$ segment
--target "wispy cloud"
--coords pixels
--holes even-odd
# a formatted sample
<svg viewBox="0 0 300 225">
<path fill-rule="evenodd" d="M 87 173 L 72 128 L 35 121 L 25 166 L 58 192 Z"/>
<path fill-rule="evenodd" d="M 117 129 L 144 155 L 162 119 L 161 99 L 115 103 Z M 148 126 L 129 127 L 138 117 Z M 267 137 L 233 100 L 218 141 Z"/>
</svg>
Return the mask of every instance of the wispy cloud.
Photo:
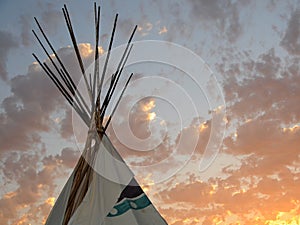
<svg viewBox="0 0 300 225">
<path fill-rule="evenodd" d="M 8 77 L 6 64 L 8 55 L 11 49 L 17 47 L 18 45 L 18 43 L 15 37 L 10 33 L 9 32 L 0 30 L 0 50 L 1 48 L 0 55 L 0 77 L 1 79 L 6 81 Z"/>
</svg>

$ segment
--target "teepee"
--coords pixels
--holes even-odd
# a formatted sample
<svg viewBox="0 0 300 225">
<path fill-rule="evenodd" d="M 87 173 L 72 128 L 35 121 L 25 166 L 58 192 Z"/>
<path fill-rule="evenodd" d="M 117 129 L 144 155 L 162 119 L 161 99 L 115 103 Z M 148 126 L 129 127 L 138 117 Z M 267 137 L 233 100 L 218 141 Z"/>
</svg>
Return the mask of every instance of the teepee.
<svg viewBox="0 0 300 225">
<path fill-rule="evenodd" d="M 138 26 L 134 28 L 116 70 L 111 77 L 109 87 L 105 95 L 104 101 L 100 98 L 104 80 L 107 73 L 107 67 L 114 38 L 118 16 L 118 13 L 115 17 L 113 28 L 103 68 L 99 68 L 99 43 L 100 7 L 95 3 L 94 7 L 95 17 L 95 35 L 96 37 L 93 74 L 87 75 L 77 43 L 70 17 L 66 4 L 62 9 L 63 13 L 83 78 L 85 87 L 91 104 L 89 107 L 81 92 L 77 87 L 71 75 L 66 68 L 44 31 L 37 19 L 35 18 L 36 23 L 43 38 L 47 45 L 44 45 L 41 39 L 33 29 L 33 33 L 49 60 L 49 66 L 46 62 L 42 62 L 34 53 L 33 55 L 44 71 L 89 129 L 83 152 L 75 168 L 64 187 L 46 221 L 46 225 L 155 225 L 160 225 L 167 224 L 152 204 L 135 179 L 133 174 L 106 135 L 106 130 L 133 74 L 128 77 L 127 81 L 122 90 L 117 102 L 112 107 L 111 115 L 107 115 L 107 108 L 113 104 L 111 100 L 114 94 L 128 57 L 132 48 L 132 39 Z M 47 49 L 51 49 L 51 54 Z M 51 55 L 55 55 L 55 60 Z"/>
</svg>

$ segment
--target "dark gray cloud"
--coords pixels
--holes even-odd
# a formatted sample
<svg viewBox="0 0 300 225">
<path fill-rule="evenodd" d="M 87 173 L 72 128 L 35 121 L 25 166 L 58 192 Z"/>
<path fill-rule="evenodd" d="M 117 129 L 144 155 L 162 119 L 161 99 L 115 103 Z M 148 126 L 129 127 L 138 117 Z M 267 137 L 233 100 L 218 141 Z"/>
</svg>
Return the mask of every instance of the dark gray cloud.
<svg viewBox="0 0 300 225">
<path fill-rule="evenodd" d="M 126 19 L 120 19 L 118 23 L 118 27 L 120 31 L 121 31 L 125 38 L 124 40 L 126 40 L 127 42 L 127 40 L 131 34 L 136 24 L 134 24 L 133 20 L 128 18 Z"/>
<path fill-rule="evenodd" d="M 296 55 L 300 55 L 300 10 L 299 8 L 292 12 L 292 13 L 286 30 L 283 38 L 281 42 L 281 44 L 288 52 L 288 53 Z"/>
<path fill-rule="evenodd" d="M 48 35 L 55 35 L 59 27 L 63 27 L 61 26 L 64 25 L 63 13 L 60 9 L 56 9 L 54 5 L 51 3 L 46 3 L 46 4 L 42 6 L 38 4 L 40 7 L 37 9 L 41 11 L 40 12 L 41 16 L 35 15 Z M 23 46 L 28 46 L 32 44 L 34 44 L 35 39 L 33 35 L 31 30 L 36 27 L 32 14 L 22 14 L 19 19 L 19 23 L 21 27 L 20 39 Z"/>
<path fill-rule="evenodd" d="M 72 117 L 72 112 L 71 110 L 67 110 L 65 114 L 65 116 L 60 123 L 60 128 L 61 136 L 64 138 L 70 138 L 73 134 Z"/>
<path fill-rule="evenodd" d="M 190 0 L 185 3 L 173 2 L 166 5 L 157 1 L 153 1 L 156 6 L 158 6 L 158 10 L 160 14 L 162 25 L 165 25 L 168 30 L 166 37 L 168 41 L 178 40 L 182 41 L 187 40 L 189 44 L 196 30 L 200 29 L 204 32 L 208 31 L 212 38 L 217 38 L 217 41 L 225 40 L 231 43 L 235 42 L 240 38 L 244 31 L 240 16 L 240 12 L 243 7 L 250 3 L 247 1 L 242 1 L 238 2 L 211 0 L 213 1 L 199 0 Z M 185 16 L 181 10 L 181 8 L 185 8 L 189 9 L 188 16 Z M 172 20 L 172 23 L 168 22 Z M 168 15 L 168 18 L 165 16 Z"/>
<path fill-rule="evenodd" d="M 191 5 L 191 11 L 193 16 L 201 20 L 207 21 L 216 20 L 222 20 L 220 19 L 224 18 L 225 14 L 224 10 L 221 4 L 225 4 L 217 0 L 208 1 L 202 0 L 199 1 L 195 0 L 189 0 L 189 2 Z"/>
<path fill-rule="evenodd" d="M 300 83 L 299 75 L 300 71 L 297 62 L 297 58 L 288 58 L 284 59 L 279 57 L 274 49 L 270 49 L 261 55 L 255 60 L 247 56 L 246 57 L 240 56 L 240 63 L 231 63 L 225 58 L 224 63 L 219 65 L 218 70 L 224 75 L 224 88 L 227 105 L 229 106 L 227 113 L 230 117 L 238 118 L 240 120 L 246 120 L 264 114 L 265 120 L 272 119 L 277 119 L 284 123 L 292 123 L 297 121 L 300 117 L 300 109 L 296 103 L 299 99 L 299 90 L 297 87 Z"/>
<path fill-rule="evenodd" d="M 58 28 L 58 24 L 59 25 L 61 26 L 64 22 L 63 16 L 63 12 L 60 10 L 56 9 L 56 8 L 53 3 L 48 3 L 47 5 L 46 3 L 46 8 L 43 9 L 42 16 L 42 22 L 47 28 L 47 32 L 48 30 L 50 34 L 55 34 Z"/>
<path fill-rule="evenodd" d="M 224 84 L 224 88 L 227 105 L 227 115 L 229 119 L 228 125 L 230 134 L 224 141 L 225 151 L 230 154 L 243 157 L 241 168 L 230 174 L 237 177 L 256 177 L 260 179 L 265 179 L 273 174 L 282 173 L 289 174 L 290 172 L 286 172 L 287 167 L 293 167 L 293 165 L 299 163 L 298 151 L 299 139 L 300 134 L 298 124 L 300 117 L 300 108 L 297 103 L 299 100 L 300 93 L 298 87 L 300 83 L 299 75 L 300 71 L 297 57 L 290 56 L 286 58 L 279 58 L 274 49 L 270 49 L 256 58 L 256 60 L 252 59 L 246 54 L 245 58 L 241 57 L 239 63 L 229 63 L 223 68 L 222 73 L 226 78 Z M 282 201 L 287 203 L 287 209 L 292 206 L 281 193 L 273 193 L 270 187 L 267 194 L 274 197 L 274 201 Z M 267 192 L 266 183 L 262 182 L 253 192 Z M 267 201 L 261 204 L 270 205 L 275 202 L 271 202 Z M 289 188 L 293 189 L 295 184 L 291 183 Z M 297 198 L 296 193 L 292 192 L 293 198 Z M 275 179 L 269 182 L 277 182 Z"/>
<path fill-rule="evenodd" d="M 31 24 L 33 19 L 32 16 L 28 15 L 21 15 L 20 19 L 21 31 L 21 37 L 22 43 L 24 46 L 28 46 L 32 43 L 33 39 L 33 36 L 31 32 L 32 29 Z"/>
<path fill-rule="evenodd" d="M 29 68 L 27 74 L 23 75 L 19 75 L 11 79 L 10 83 L 11 89 L 11 95 L 5 98 L 1 104 L 3 110 L 0 114 L 0 120 L 1 124 L 0 129 L 0 149 L 2 153 L 10 150 L 27 150 L 31 148 L 36 144 L 40 143 L 40 132 L 45 132 L 49 131 L 53 128 L 54 122 L 51 118 L 52 113 L 56 111 L 64 112 L 67 105 L 62 96 L 52 82 L 44 73 L 37 63 L 33 63 Z M 76 81 L 80 75 L 77 61 L 75 57 L 73 48 L 62 48 L 57 52 Z M 62 136 L 67 137 L 71 131 L 69 113 L 61 125 Z M 90 56 L 94 53 L 84 50 L 90 50 L 90 45 L 86 44 L 80 44 L 79 46 L 81 51 L 86 53 L 85 59 L 90 60 Z"/>
<path fill-rule="evenodd" d="M 27 75 L 21 75 L 14 77 L 11 81 L 11 89 L 12 95 L 4 99 L 1 105 L 4 111 L 1 115 L 1 126 L 0 131 L 1 135 L 0 140 L 0 146 L 1 152 L 12 150 L 25 150 L 40 142 L 40 137 L 39 132 L 50 130 L 51 124 L 50 115 L 57 107 L 63 103 L 63 99 L 47 77 L 42 73 L 38 65 L 33 65 L 34 69 L 32 67 Z"/>
<path fill-rule="evenodd" d="M 168 27 L 167 26 L 168 31 L 166 35 L 166 37 L 168 41 L 172 41 L 178 38 L 182 39 L 185 38 L 189 40 L 190 40 L 194 31 L 194 26 L 192 25 L 188 22 L 184 20 L 180 19 L 174 19 L 175 22 L 173 23 Z"/>
<path fill-rule="evenodd" d="M 240 15 L 239 10 L 242 5 L 248 4 L 247 1 L 233 3 L 230 1 L 221 1 L 215 0 L 209 1 L 203 0 L 197 1 L 199 0 L 188 0 L 191 7 L 191 13 L 192 17 L 196 22 L 198 24 L 202 24 L 207 27 L 215 29 L 216 28 L 222 37 L 226 37 L 229 42 L 234 42 L 240 37 L 243 32 L 242 26 L 240 22 Z"/>
<path fill-rule="evenodd" d="M 13 48 L 17 47 L 18 43 L 12 34 L 6 31 L 4 31 L 0 30 L 0 78 L 3 80 L 7 80 L 8 76 L 6 69 L 7 69 L 6 66 L 7 58 L 10 50 Z"/>
<path fill-rule="evenodd" d="M 63 148 L 61 152 L 61 155 L 56 155 L 56 160 L 57 158 L 60 162 L 60 163 L 69 168 L 74 168 L 75 164 L 76 163 L 78 159 L 81 154 L 82 153 L 78 150 L 76 150 L 66 147 L 68 148 Z"/>
</svg>

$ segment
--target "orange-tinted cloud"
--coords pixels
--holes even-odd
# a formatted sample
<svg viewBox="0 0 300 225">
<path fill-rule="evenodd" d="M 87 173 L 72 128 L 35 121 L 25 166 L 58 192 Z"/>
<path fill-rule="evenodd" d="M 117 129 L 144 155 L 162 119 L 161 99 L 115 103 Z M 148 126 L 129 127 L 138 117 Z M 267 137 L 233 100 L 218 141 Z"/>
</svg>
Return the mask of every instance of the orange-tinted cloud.
<svg viewBox="0 0 300 225">
<path fill-rule="evenodd" d="M 60 155 L 52 156 L 45 156 L 45 150 L 40 150 L 41 153 L 27 152 L 22 152 L 9 155 L 4 162 L 2 169 L 3 172 L 2 177 L 6 184 L 2 188 L 3 195 L 0 201 L 0 219 L 3 224 L 23 224 L 34 223 L 41 224 L 43 220 L 49 213 L 55 199 L 60 188 L 57 189 L 57 184 L 55 184 L 58 179 L 62 179 L 66 180 L 70 170 L 69 169 L 74 167 L 77 160 L 78 160 L 80 153 L 71 149 L 63 149 Z M 16 187 L 12 191 L 5 192 L 6 186 L 12 184 Z"/>
</svg>

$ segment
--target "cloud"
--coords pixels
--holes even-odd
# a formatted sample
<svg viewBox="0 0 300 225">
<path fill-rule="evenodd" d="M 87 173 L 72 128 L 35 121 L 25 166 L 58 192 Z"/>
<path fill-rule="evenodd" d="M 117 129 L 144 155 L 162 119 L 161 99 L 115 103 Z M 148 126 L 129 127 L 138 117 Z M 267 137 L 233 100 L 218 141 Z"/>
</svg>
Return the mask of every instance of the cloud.
<svg viewBox="0 0 300 225">
<path fill-rule="evenodd" d="M 45 75 L 41 75 L 41 71 L 38 69 L 35 71 L 31 71 L 26 75 L 21 75 L 17 76 L 11 80 L 11 90 L 13 94 L 3 100 L 2 107 L 5 113 L 1 113 L 1 142 L 0 146 L 2 152 L 12 150 L 24 150 L 29 148 L 35 144 L 40 142 L 40 136 L 37 132 L 49 131 L 51 125 L 50 114 L 55 110 L 57 106 L 61 105 L 63 101 L 59 94 L 53 85 L 51 85 L 49 80 Z"/>
<path fill-rule="evenodd" d="M 21 15 L 20 18 L 21 30 L 21 34 L 22 44 L 25 46 L 29 46 L 32 42 L 33 40 L 31 30 L 31 23 L 32 17 L 28 15 Z"/>
<path fill-rule="evenodd" d="M 168 28 L 167 30 L 166 26 L 163 26 L 159 31 L 158 33 L 161 35 L 167 33 L 168 32 Z"/>
<path fill-rule="evenodd" d="M 120 19 L 118 23 L 119 27 L 119 29 L 126 38 L 125 40 L 127 40 L 127 36 L 128 37 L 128 39 L 131 34 L 135 26 L 134 21 L 133 23 L 132 19 L 126 18 L 128 19 Z"/>
<path fill-rule="evenodd" d="M 182 19 L 176 18 L 178 19 L 174 19 L 174 23 L 173 23 L 169 26 L 168 27 L 168 31 L 166 35 L 166 37 L 168 41 L 172 41 L 177 38 L 184 39 L 182 38 L 186 38 L 188 40 L 190 39 L 194 31 L 194 26 L 191 26 L 188 21 L 186 21 Z"/>
<path fill-rule="evenodd" d="M 299 60 L 290 55 L 286 58 L 279 57 L 278 48 L 274 47 L 254 59 L 249 52 L 240 52 L 233 48 L 228 48 L 223 53 L 221 48 L 216 50 L 215 54 L 221 54 L 223 61 L 217 66 L 224 77 L 224 89 L 227 102 L 228 122 L 227 136 L 221 153 L 230 158 L 222 165 L 218 165 L 223 169 L 217 177 L 212 176 L 205 181 L 201 179 L 208 174 L 198 174 L 197 166 L 193 165 L 179 172 L 167 182 L 150 188 L 153 199 L 170 225 L 181 224 L 214 224 L 221 223 L 228 224 L 238 221 L 245 224 L 266 224 L 268 220 L 276 220 L 279 212 L 291 213 L 299 211 L 299 158 L 298 154 L 300 109 L 299 104 Z M 28 224 L 32 221 L 40 223 L 42 217 L 49 213 L 51 200 L 56 195 L 53 175 L 67 174 L 62 170 L 72 168 L 80 153 L 70 148 L 64 148 L 59 155 L 50 156 L 30 154 L 23 151 L 33 148 L 39 149 L 42 143 L 38 134 L 43 131 L 51 131 L 51 115 L 58 110 L 62 110 L 63 119 L 59 123 L 62 138 L 69 138 L 72 134 L 71 110 L 65 111 L 65 104 L 55 88 L 49 86 L 50 81 L 42 80 L 35 64 L 32 64 L 27 75 L 20 75 L 11 80 L 12 94 L 3 101 L 2 106 L 0 136 L 0 146 L 6 157 L 3 172 L 6 180 L 13 180 L 20 186 L 7 193 L 0 201 L 0 207 L 4 209 L 7 216 L 0 221 L 24 222 Z M 174 19 L 172 24 L 165 23 L 168 29 L 165 37 L 170 39 L 179 35 L 190 40 L 196 29 L 200 26 L 223 37 L 229 42 L 233 43 L 241 37 L 245 29 L 242 25 L 240 11 L 242 3 L 211 1 L 190 1 L 188 10 L 191 21 L 183 19 Z M 199 134 L 199 140 L 190 163 L 195 164 L 202 156 L 210 134 L 210 121 L 201 124 L 195 119 L 190 125 L 178 133 L 178 139 L 172 140 L 167 136 L 164 143 L 151 152 L 143 152 L 131 151 L 114 137 L 113 131 L 109 130 L 114 144 L 126 159 L 130 159 L 137 165 L 150 165 L 161 161 L 172 154 L 180 136 L 192 138 Z M 139 138 L 146 138 L 149 134 L 149 124 L 160 116 L 149 98 L 133 107 L 129 118 L 119 118 L 121 127 L 123 119 L 129 119 L 132 130 Z M 298 35 L 295 30 L 297 22 L 293 13 L 280 45 L 291 54 L 298 55 Z M 72 48 L 67 47 L 58 50 L 64 61 L 78 80 L 80 76 Z M 86 54 L 88 60 L 92 61 L 92 47 L 87 44 L 82 44 L 79 49 Z M 174 17 L 182 12 L 178 4 L 174 4 L 170 10 Z M 192 147 L 187 142 L 181 145 L 183 155 Z M 133 22 L 130 20 L 120 26 L 127 32 L 126 26 Z M 149 24 L 143 23 L 143 30 L 153 29 Z M 23 217 L 16 214 L 23 210 L 27 211 Z M 159 168 L 163 174 L 172 164 L 167 168 Z M 24 150 L 20 152 L 7 151 L 12 149 Z M 236 166 L 232 161 L 232 158 L 239 162 Z M 159 190 L 158 194 L 154 193 L 155 188 Z M 34 180 L 28 183 L 29 178 Z"/>
<path fill-rule="evenodd" d="M 75 150 L 71 148 L 63 148 L 61 152 L 61 155 L 56 155 L 55 157 L 60 163 L 69 168 L 74 168 L 75 164 L 76 163 L 78 159 L 81 154 L 79 150 Z"/>
<path fill-rule="evenodd" d="M 216 0 L 208 1 L 189 0 L 184 4 L 175 2 L 163 4 L 154 0 L 154 5 L 158 6 L 162 24 L 168 23 L 167 28 L 168 32 L 165 38 L 169 41 L 173 41 L 175 40 L 181 42 L 185 41 L 187 45 L 190 45 L 194 36 L 198 35 L 198 30 L 205 30 L 206 35 L 203 36 L 209 35 L 209 39 L 216 39 L 213 41 L 219 42 L 225 40 L 230 43 L 234 43 L 241 37 L 244 32 L 243 25 L 240 17 L 240 13 L 243 7 L 249 4 L 248 1 L 230 2 L 231 1 L 221 2 Z M 184 11 L 188 11 L 185 16 Z"/>
<path fill-rule="evenodd" d="M 58 91 L 51 81 L 44 73 L 35 61 L 28 68 L 28 72 L 23 75 L 18 75 L 10 80 L 11 95 L 3 99 L 1 104 L 0 123 L 0 143 L 1 155 L 0 176 L 2 181 L 0 205 L 0 221 L 5 224 L 42 224 L 49 213 L 53 202 L 58 195 L 58 185 L 68 177 L 71 168 L 74 168 L 76 162 L 80 156 L 80 152 L 69 147 L 63 148 L 60 154 L 54 155 L 46 155 L 47 150 L 41 136 L 43 132 L 53 132 L 57 122 L 59 123 L 61 134 L 63 138 L 69 138 L 72 130 L 71 117 L 71 110 L 66 110 L 67 105 Z M 70 74 L 78 81 L 80 75 L 77 60 L 74 55 L 74 49 L 70 47 L 66 47 L 58 50 L 61 59 L 69 70 Z M 89 65 L 93 57 L 92 45 L 85 43 L 79 45 L 80 51 L 83 55 L 85 65 Z M 61 121 L 53 119 L 61 116 L 66 115 Z"/>
<path fill-rule="evenodd" d="M 131 109 L 129 109 L 130 105 L 125 103 L 132 101 L 130 100 L 130 96 L 124 96 L 123 102 L 118 109 L 119 112 L 130 112 L 129 118 L 121 117 L 122 113 L 118 113 L 119 117 L 114 117 L 114 126 L 110 126 L 108 132 L 110 137 L 114 144 L 121 153 L 123 157 L 133 159 L 138 156 L 140 158 L 137 163 L 133 163 L 136 165 L 143 164 L 149 160 L 153 162 L 159 161 L 163 156 L 156 153 L 166 147 L 165 145 L 168 138 L 164 139 L 162 143 L 157 143 L 161 145 L 155 147 L 152 151 L 141 151 L 134 149 L 129 145 L 122 143 L 122 138 L 126 138 L 126 143 L 136 143 L 137 141 L 146 139 L 150 137 L 156 144 L 155 140 L 160 138 L 159 135 L 160 135 L 159 130 L 162 127 L 158 124 L 153 125 L 153 129 L 150 130 L 150 125 L 155 118 L 155 99 L 151 98 L 145 98 L 136 103 Z M 128 122 L 133 136 L 129 136 L 125 126 Z M 121 140 L 119 135 L 122 135 Z M 165 153 L 170 151 L 166 150 Z"/>
<path fill-rule="evenodd" d="M 291 14 L 290 21 L 289 19 L 288 25 L 283 38 L 280 44 L 281 44 L 282 47 L 287 50 L 288 53 L 296 55 L 300 55 L 300 9 L 295 9 Z"/>
<path fill-rule="evenodd" d="M 218 178 L 212 177 L 206 182 L 200 180 L 201 175 L 190 175 L 182 173 L 169 183 L 160 185 L 160 193 L 154 194 L 163 207 L 159 207 L 159 211 L 164 215 L 170 224 L 183 224 L 183 220 L 188 224 L 199 224 L 199 220 L 206 224 L 214 224 L 222 221 L 226 224 L 230 224 L 230 221 L 237 221 L 239 218 L 243 224 L 264 224 L 268 220 L 275 220 L 279 212 L 286 212 L 287 218 L 291 218 L 295 209 L 297 210 L 297 200 L 300 196 L 296 190 L 299 180 L 294 178 L 299 176 L 296 176 L 286 169 L 279 172 L 278 178 L 264 175 L 256 177 L 257 174 L 253 173 L 250 168 L 250 160 L 248 167 L 242 166 L 240 169 L 233 172 L 226 178 Z M 179 176 L 185 177 L 185 181 L 180 181 Z M 257 214 L 261 222 L 255 220 Z M 241 201 L 244 204 L 236 204 Z"/>
<path fill-rule="evenodd" d="M 57 30 L 64 21 L 63 16 L 63 12 L 59 10 L 58 11 L 52 3 L 46 3 L 43 7 L 41 4 L 37 4 L 39 10 L 41 14 L 41 17 L 37 16 L 37 18 L 45 29 L 46 33 L 49 35 L 54 35 Z M 34 43 L 35 40 L 33 35 L 31 31 L 34 26 L 35 28 L 35 26 L 32 14 L 25 13 L 27 14 L 22 14 L 19 19 L 19 23 L 21 27 L 20 39 L 23 46 L 28 46 Z"/>
<path fill-rule="evenodd" d="M 222 8 L 220 2 L 216 1 L 218 0 L 208 1 L 200 1 L 190 0 L 189 2 L 191 5 L 191 9 L 193 16 L 200 19 L 209 21 L 210 20 L 215 20 L 223 18 L 225 13 Z"/>
<path fill-rule="evenodd" d="M 296 58 L 288 57 L 284 59 L 278 57 L 274 49 L 271 49 L 258 56 L 256 61 L 247 57 L 238 63 L 233 63 L 225 68 L 228 68 L 222 72 L 226 78 L 224 83 L 224 87 L 227 105 L 227 115 L 229 119 L 228 130 L 228 135 L 224 141 L 226 153 L 246 157 L 253 154 L 256 158 L 257 168 L 248 171 L 248 174 L 256 174 L 259 176 L 266 176 L 294 163 L 297 159 L 297 148 L 299 136 L 299 132 L 297 125 L 300 118 L 300 109 L 297 104 L 299 94 L 296 86 L 300 85 L 299 72 L 299 68 L 295 63 Z"/>
<path fill-rule="evenodd" d="M 145 36 L 149 34 L 153 28 L 154 25 L 152 23 L 145 20 L 144 20 L 140 22 L 138 26 L 137 31 L 142 35 L 140 36 Z"/>
<path fill-rule="evenodd" d="M 41 224 L 42 222 L 49 213 L 52 206 L 53 198 L 57 198 L 57 179 L 66 178 L 70 167 L 73 168 L 79 156 L 79 152 L 75 151 L 70 148 L 66 148 L 62 150 L 60 155 L 52 156 L 45 156 L 45 149 L 40 149 L 40 151 L 32 152 L 16 152 L 8 153 L 1 168 L 3 173 L 2 179 L 8 183 L 13 182 L 16 188 L 7 192 L 2 188 L 4 192 L 0 201 L 0 218 L 3 224 L 25 224 L 34 223 Z"/>
<path fill-rule="evenodd" d="M 226 78 L 224 84 L 224 89 L 226 93 L 226 101 L 229 106 L 228 111 L 228 116 L 244 121 L 261 116 L 263 120 L 279 120 L 283 123 L 296 123 L 300 117 L 299 118 L 300 109 L 295 102 L 297 102 L 298 90 L 296 87 L 300 82 L 299 76 L 299 67 L 295 64 L 296 62 L 294 58 L 283 60 L 276 55 L 273 48 L 258 57 L 258 60 L 249 59 L 241 60 L 239 64 L 226 65 L 227 70 L 222 70 L 222 72 Z"/>
<path fill-rule="evenodd" d="M 235 42 L 241 35 L 243 33 L 242 26 L 240 23 L 240 19 L 239 10 L 241 4 L 247 4 L 246 1 L 239 3 L 225 2 L 221 2 L 216 0 L 210 1 L 200 0 L 202 1 L 192 0 L 188 0 L 191 7 L 191 14 L 195 20 L 199 21 L 203 24 L 209 26 L 209 27 L 214 26 L 218 28 L 219 32 L 225 36 L 229 42 Z"/>
<path fill-rule="evenodd" d="M 18 43 L 12 34 L 6 31 L 4 31 L 0 30 L 0 50 L 1 48 L 0 55 L 0 78 L 5 81 L 7 80 L 8 76 L 6 69 L 6 64 L 8 56 L 9 53 L 11 49 L 17 47 L 18 45 Z"/>
<path fill-rule="evenodd" d="M 65 138 L 69 138 L 74 134 L 73 130 L 72 121 L 72 110 L 67 110 L 65 114 L 65 116 L 60 122 L 60 132 L 62 137 Z"/>
<path fill-rule="evenodd" d="M 18 75 L 11 79 L 10 84 L 12 94 L 4 99 L 1 105 L 3 110 L 0 114 L 0 118 L 1 126 L 0 131 L 1 135 L 0 140 L 0 146 L 1 152 L 4 152 L 12 150 L 28 150 L 37 144 L 41 143 L 40 137 L 40 133 L 50 131 L 53 127 L 54 123 L 51 117 L 52 113 L 57 111 L 64 112 L 67 105 L 60 93 L 48 77 L 44 73 L 38 64 L 35 62 L 29 66 L 27 74 L 23 75 Z M 58 54 L 75 81 L 78 81 L 80 75 L 77 60 L 75 57 L 73 48 L 69 47 L 70 48 L 62 48 L 58 50 Z M 93 56 L 93 52 L 90 44 L 78 44 L 86 64 L 89 64 Z M 61 133 L 63 137 L 69 137 L 71 131 L 70 118 L 71 114 L 67 112 L 66 117 L 62 122 L 61 127 Z"/>
<path fill-rule="evenodd" d="M 300 109 L 297 104 L 300 95 L 298 87 L 300 85 L 298 57 L 290 55 L 285 58 L 280 56 L 275 48 L 271 48 L 260 55 L 256 58 L 252 58 L 247 52 L 239 52 L 235 51 L 231 54 L 226 54 L 228 58 L 224 59 L 223 64 L 218 64 L 221 73 L 224 77 L 223 85 L 227 104 L 228 127 L 222 153 L 239 161 L 237 165 L 231 164 L 231 158 L 223 167 L 223 172 L 216 177 L 212 177 L 206 181 L 201 180 L 202 174 L 186 169 L 191 173 L 180 171 L 171 181 L 153 188 L 160 192 L 153 197 L 160 203 L 159 211 L 165 216 L 170 224 L 215 224 L 219 223 L 229 224 L 233 221 L 241 221 L 241 224 L 273 224 L 269 221 L 294 221 L 298 221 L 300 196 L 297 190 L 299 183 L 299 172 L 297 168 L 300 162 L 298 146 L 300 131 L 299 127 Z M 185 131 L 191 137 L 194 130 L 190 127 Z M 281 217 L 280 211 L 284 214 L 286 219 L 276 219 Z M 195 158 L 198 161 L 201 151 Z M 212 168 L 217 167 L 213 163 Z M 244 204 L 236 204 L 240 201 Z"/>
<path fill-rule="evenodd" d="M 37 18 L 41 23 L 42 27 L 44 27 L 46 30 L 48 35 L 55 35 L 55 34 L 60 26 L 60 25 L 65 24 L 65 19 L 64 21 L 63 13 L 61 7 L 57 5 L 50 2 L 43 4 L 39 3 L 37 4 L 39 15 Z M 30 15 L 24 15 L 25 17 L 30 16 L 32 19 L 32 16 Z M 71 15 L 72 17 L 72 13 L 71 11 Z M 30 28 L 29 32 L 31 30 Z"/>
</svg>

